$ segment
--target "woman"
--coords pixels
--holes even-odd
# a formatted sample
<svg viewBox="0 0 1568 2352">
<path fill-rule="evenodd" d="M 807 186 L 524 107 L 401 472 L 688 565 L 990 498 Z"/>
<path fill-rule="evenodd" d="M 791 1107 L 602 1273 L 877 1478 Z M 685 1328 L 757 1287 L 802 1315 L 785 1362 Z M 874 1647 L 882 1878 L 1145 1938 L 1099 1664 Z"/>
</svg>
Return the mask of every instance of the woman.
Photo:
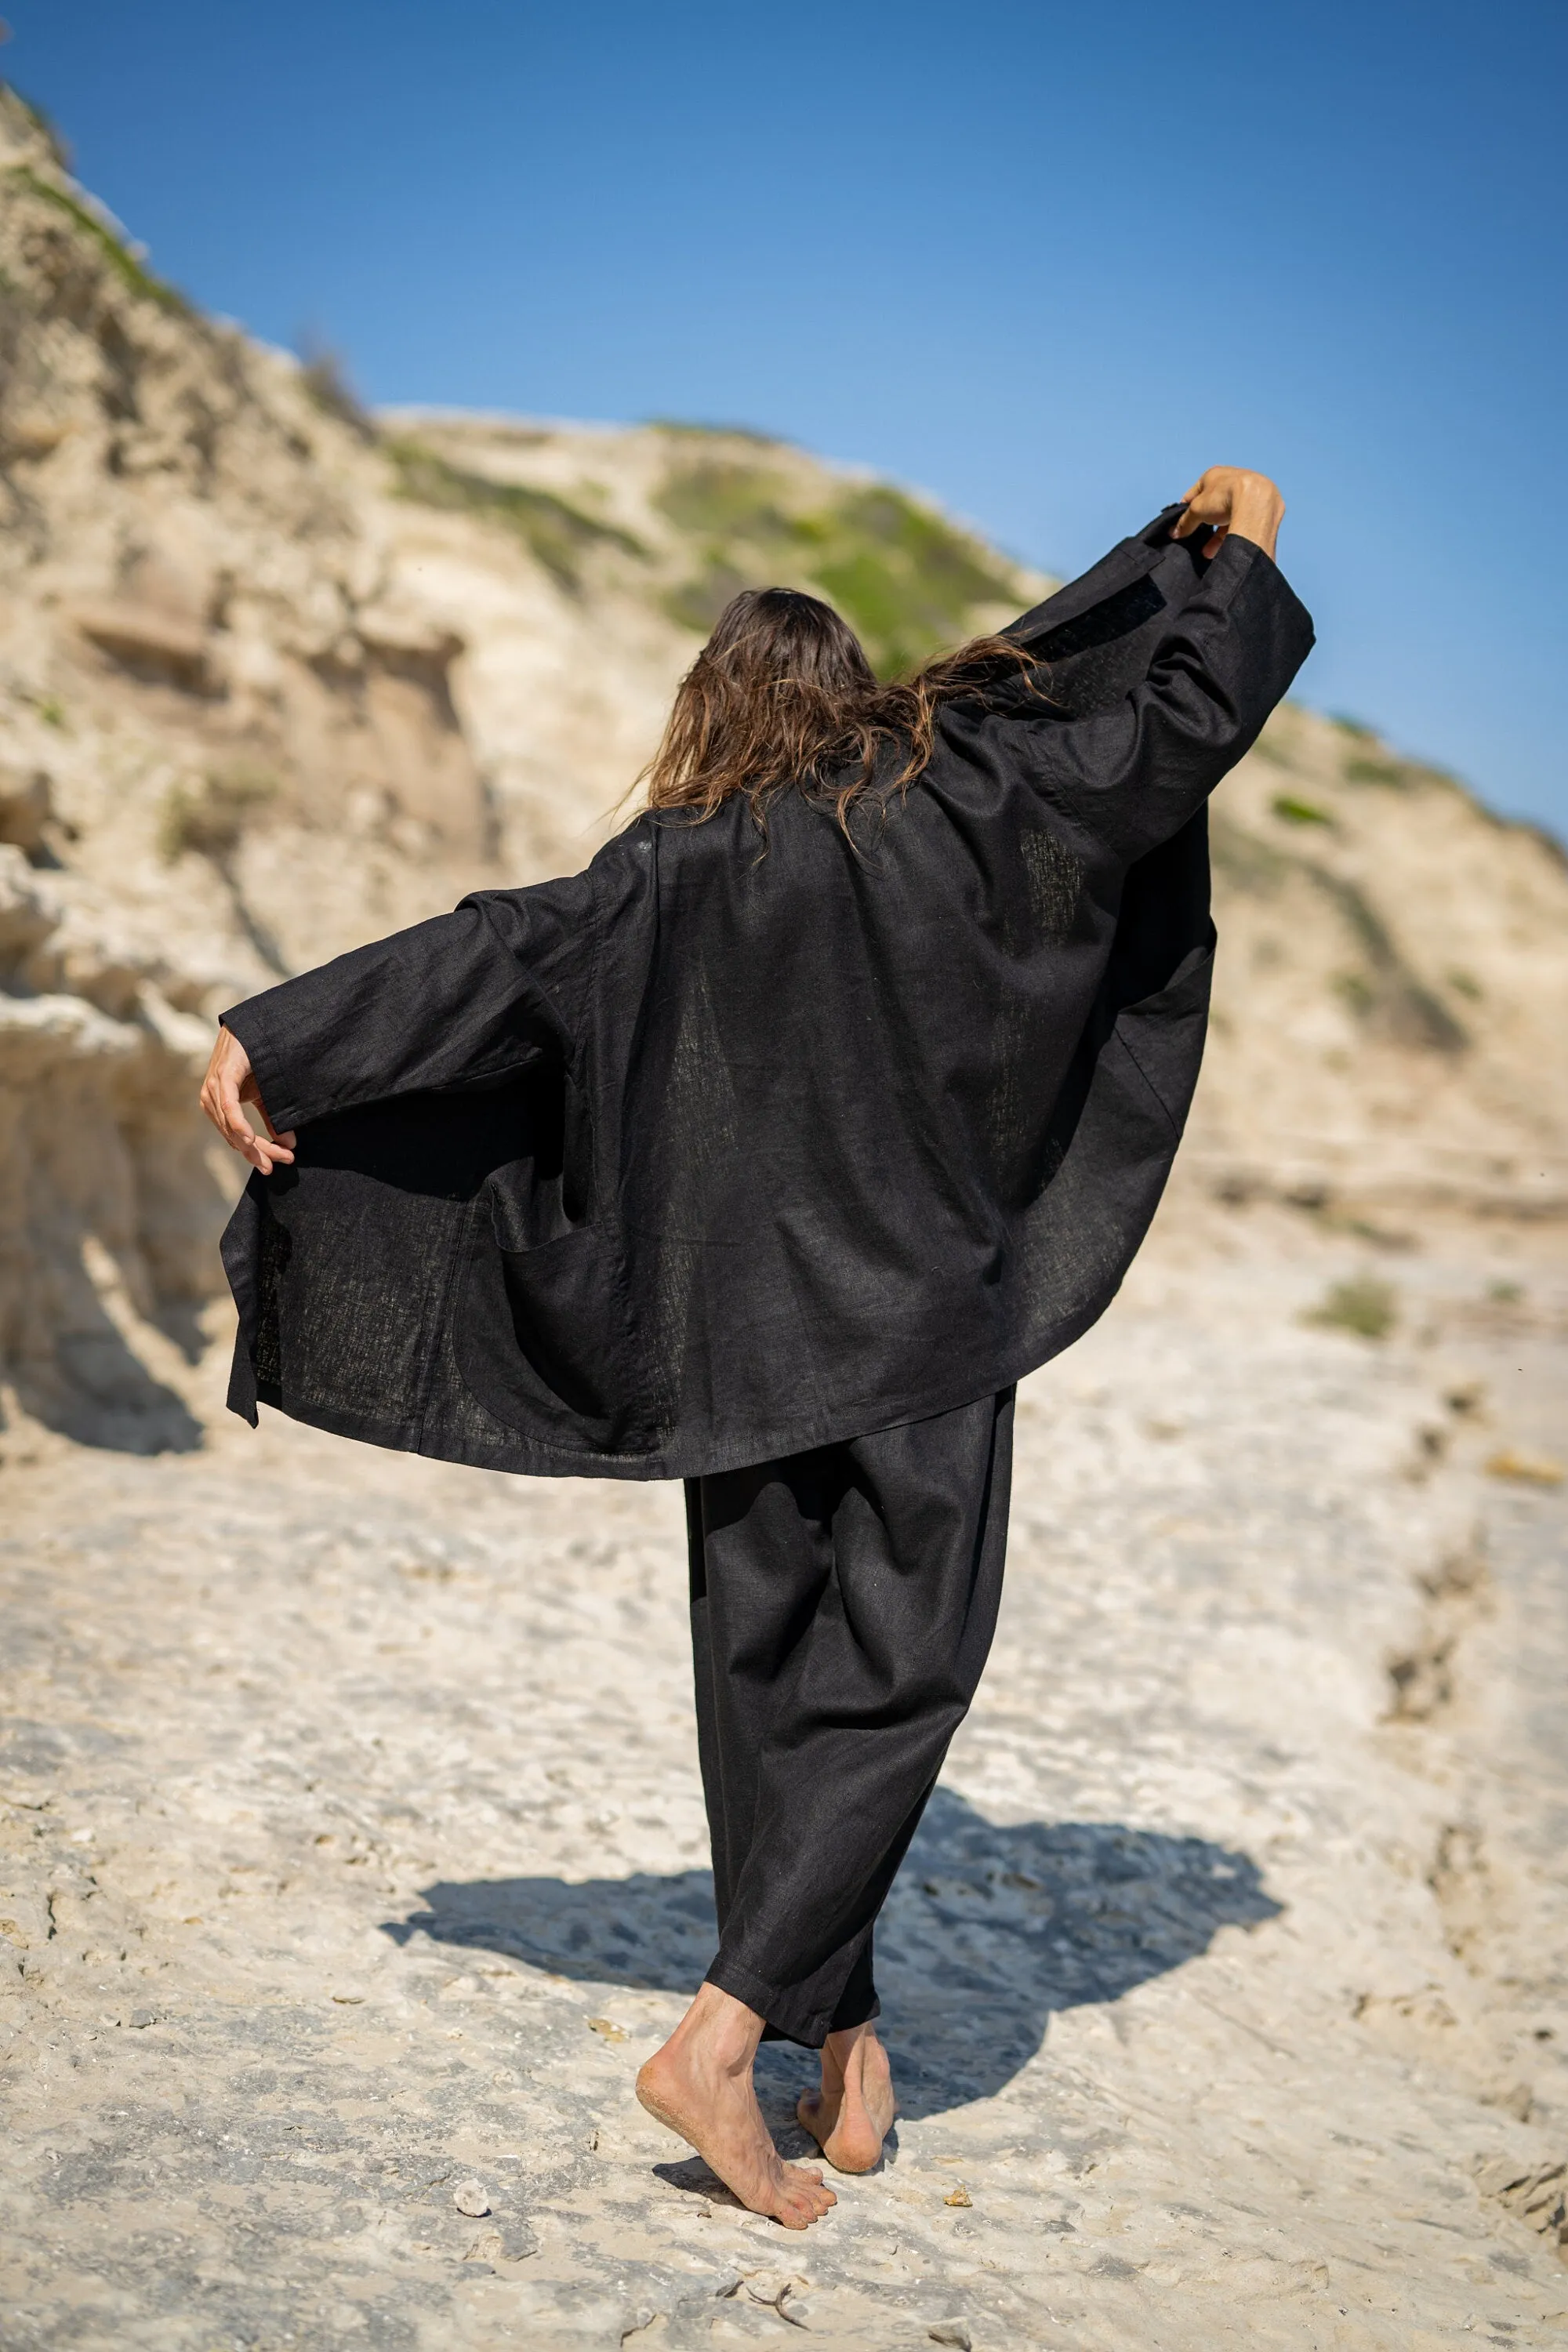
<svg viewBox="0 0 1568 2352">
<path fill-rule="evenodd" d="M 443 1458 L 541 1474 L 686 1479 L 700 1760 L 712 1837 L 720 1950 L 685 2020 L 638 2076 L 638 2094 L 751 2208 L 803 2229 L 835 2201 L 817 2171 L 780 2161 L 752 2093 L 752 2059 L 764 2034 L 821 2050 L 822 2083 L 798 2111 L 833 2167 L 868 2170 L 896 2112 L 872 1975 L 872 1926 L 982 1671 L 995 1622 L 1005 1540 L 1014 1383 L 1086 1329 L 1113 1296 L 1160 1197 L 1197 1074 L 1212 955 L 1204 804 L 1289 686 L 1311 643 L 1310 622 L 1271 562 L 1283 503 L 1264 477 L 1221 467 L 1072 587 L 902 687 L 879 688 L 851 632 L 816 599 L 777 589 L 737 597 L 679 689 L 643 814 L 575 878 L 494 893 L 276 988 L 226 1014 L 201 1100 L 255 1173 L 224 1243 L 241 1320 L 230 1404 L 254 1421 L 259 1398 L 318 1426 Z"/>
</svg>

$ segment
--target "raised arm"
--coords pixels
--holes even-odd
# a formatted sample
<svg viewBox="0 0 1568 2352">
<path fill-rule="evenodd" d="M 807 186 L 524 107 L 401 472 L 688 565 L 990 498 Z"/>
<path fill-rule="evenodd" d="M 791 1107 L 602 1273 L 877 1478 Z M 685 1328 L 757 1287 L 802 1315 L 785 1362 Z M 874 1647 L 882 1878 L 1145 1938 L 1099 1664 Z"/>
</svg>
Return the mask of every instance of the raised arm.
<svg viewBox="0 0 1568 2352">
<path fill-rule="evenodd" d="M 1041 778 L 1129 863 L 1177 832 L 1253 743 L 1314 643 L 1310 618 L 1272 561 L 1284 502 L 1268 478 L 1240 468 L 1215 467 L 1194 483 L 1170 530 L 1182 541 L 1204 531 L 1205 576 L 1160 638 L 1144 676 L 1112 706 L 1081 717 L 1042 720 L 1032 730 Z"/>
<path fill-rule="evenodd" d="M 585 968 L 593 887 L 587 874 L 529 889 L 477 893 L 452 912 L 351 952 L 226 1012 L 200 1100 L 224 1139 L 263 1173 L 292 1160 L 296 1129 L 325 1115 L 401 1094 L 500 1077 L 544 1053 L 570 1054 L 576 973 Z M 266 1136 L 253 1134 L 241 1106 L 254 1101 L 268 1124 Z"/>
</svg>

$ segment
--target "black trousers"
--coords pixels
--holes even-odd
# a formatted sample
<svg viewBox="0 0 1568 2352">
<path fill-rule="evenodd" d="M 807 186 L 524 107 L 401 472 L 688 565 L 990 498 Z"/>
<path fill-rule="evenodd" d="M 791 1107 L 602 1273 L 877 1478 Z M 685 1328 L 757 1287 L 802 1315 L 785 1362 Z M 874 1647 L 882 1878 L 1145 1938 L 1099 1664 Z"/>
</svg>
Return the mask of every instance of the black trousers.
<svg viewBox="0 0 1568 2352">
<path fill-rule="evenodd" d="M 764 2016 L 769 2035 L 819 2048 L 827 2034 L 879 2014 L 872 1969 L 872 1927 L 931 1790 L 952 1734 L 971 1702 L 992 1643 L 1000 1596 L 1010 1486 L 1014 1393 L 1012 1390 L 926 1421 L 686 1484 L 697 1711 L 721 1942 L 708 1979 Z"/>
</svg>

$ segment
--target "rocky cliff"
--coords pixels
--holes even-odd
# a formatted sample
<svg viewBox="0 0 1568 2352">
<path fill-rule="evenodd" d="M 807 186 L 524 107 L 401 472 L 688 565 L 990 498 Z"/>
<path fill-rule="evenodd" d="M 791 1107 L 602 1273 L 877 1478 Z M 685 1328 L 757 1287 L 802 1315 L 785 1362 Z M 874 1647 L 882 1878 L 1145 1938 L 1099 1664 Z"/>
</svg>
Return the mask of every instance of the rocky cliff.
<svg viewBox="0 0 1568 2352">
<path fill-rule="evenodd" d="M 326 366 L 306 367 L 191 310 L 68 173 L 44 126 L 0 93 L 0 1346 L 6 1408 L 98 1442 L 153 1447 L 196 1442 L 189 1372 L 207 1339 L 218 1276 L 214 1245 L 236 1173 L 207 1150 L 193 1102 L 216 1012 L 268 980 L 452 903 L 468 887 L 572 868 L 602 840 L 655 741 L 672 686 L 723 600 L 744 582 L 788 580 L 832 597 L 889 669 L 1005 617 L 1045 584 L 902 490 L 748 435 L 663 425 L 609 431 L 420 411 L 367 418 Z M 1568 1084 L 1558 1041 L 1568 972 L 1568 873 L 1555 846 L 1350 726 L 1289 709 L 1225 789 L 1215 815 L 1222 954 L 1215 1037 L 1183 1181 L 1226 1202 L 1269 1192 L 1376 1226 L 1440 1203 L 1534 1217 L 1568 1207 Z"/>
</svg>

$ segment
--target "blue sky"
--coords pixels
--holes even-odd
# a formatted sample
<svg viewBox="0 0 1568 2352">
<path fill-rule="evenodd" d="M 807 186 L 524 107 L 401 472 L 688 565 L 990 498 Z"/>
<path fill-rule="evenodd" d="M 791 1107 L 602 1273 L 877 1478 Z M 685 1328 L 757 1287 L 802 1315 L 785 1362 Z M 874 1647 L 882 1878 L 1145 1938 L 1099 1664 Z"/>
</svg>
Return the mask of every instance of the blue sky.
<svg viewBox="0 0 1568 2352">
<path fill-rule="evenodd" d="M 1333 0 L 945 7 L 797 0 L 794 5 L 537 6 L 532 0 L 14 0 L 4 70 L 58 119 L 81 173 L 188 293 L 277 342 L 312 335 L 338 349 L 364 395 L 595 418 L 670 416 L 751 424 L 926 488 L 1021 556 L 1063 572 L 1079 569 L 1215 460 L 1273 471 L 1290 502 L 1281 558 L 1317 615 L 1321 641 L 1300 690 L 1467 776 L 1499 806 L 1568 828 L 1563 609 L 1554 535 L 1564 509 L 1564 242 L 1568 8 Z"/>
</svg>

